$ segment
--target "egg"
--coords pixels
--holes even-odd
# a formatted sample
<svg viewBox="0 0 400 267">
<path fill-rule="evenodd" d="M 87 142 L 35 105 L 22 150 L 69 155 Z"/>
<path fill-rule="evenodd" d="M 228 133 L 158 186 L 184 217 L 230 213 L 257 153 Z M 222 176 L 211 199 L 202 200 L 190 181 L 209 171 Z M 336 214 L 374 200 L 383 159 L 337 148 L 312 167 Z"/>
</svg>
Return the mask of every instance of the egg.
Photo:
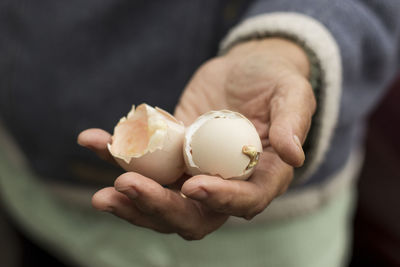
<svg viewBox="0 0 400 267">
<path fill-rule="evenodd" d="M 111 143 L 108 144 L 108 150 L 120 166 L 127 171 L 134 171 L 153 179 L 159 183 L 164 185 L 173 183 L 183 175 L 185 167 L 182 151 L 183 142 L 185 130 L 183 123 L 177 120 L 169 113 L 159 108 L 154 108 L 146 104 L 141 104 L 136 109 L 134 105 L 126 117 L 121 118 L 119 122 L 115 127 Z"/>
<path fill-rule="evenodd" d="M 262 151 L 262 144 L 259 136 L 254 126 L 246 117 L 239 113 L 226 110 L 208 112 L 201 116 L 191 125 L 186 130 L 183 150 L 184 158 L 187 168 L 186 172 L 191 175 L 206 174 L 219 176 L 225 179 L 233 179 L 246 180 L 254 171 Z"/>
</svg>

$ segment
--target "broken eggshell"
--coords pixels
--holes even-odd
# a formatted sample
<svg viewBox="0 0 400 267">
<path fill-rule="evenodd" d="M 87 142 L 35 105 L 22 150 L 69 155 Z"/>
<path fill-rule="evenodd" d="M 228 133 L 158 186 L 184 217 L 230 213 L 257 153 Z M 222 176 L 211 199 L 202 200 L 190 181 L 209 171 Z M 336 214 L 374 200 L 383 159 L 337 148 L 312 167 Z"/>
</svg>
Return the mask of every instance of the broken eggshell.
<svg viewBox="0 0 400 267">
<path fill-rule="evenodd" d="M 154 108 L 146 104 L 141 104 L 135 110 L 135 105 L 125 118 L 124 116 L 116 126 L 112 137 L 112 141 L 108 146 L 108 150 L 120 166 L 127 171 L 132 171 L 137 172 L 154 180 L 161 184 L 171 184 L 181 177 L 184 172 L 184 162 L 182 152 L 183 139 L 185 130 L 183 123 L 177 120 L 169 113 L 159 108 Z"/>
<path fill-rule="evenodd" d="M 245 180 L 253 173 L 258 162 L 259 157 L 262 150 L 262 144 L 259 136 L 253 124 L 245 117 L 239 113 L 226 110 L 208 112 L 201 116 L 190 126 L 186 130 L 183 152 L 185 161 L 187 168 L 186 172 L 191 175 L 206 174 L 219 176 L 225 179 L 234 179 Z"/>
</svg>

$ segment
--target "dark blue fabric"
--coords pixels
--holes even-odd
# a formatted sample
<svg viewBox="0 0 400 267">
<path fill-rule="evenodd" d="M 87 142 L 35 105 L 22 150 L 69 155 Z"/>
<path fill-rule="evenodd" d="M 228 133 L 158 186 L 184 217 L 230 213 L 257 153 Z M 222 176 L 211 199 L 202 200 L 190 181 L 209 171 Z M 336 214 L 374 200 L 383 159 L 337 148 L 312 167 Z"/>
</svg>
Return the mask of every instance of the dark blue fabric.
<svg viewBox="0 0 400 267">
<path fill-rule="evenodd" d="M 215 25 L 221 25 L 222 3 L 217 1 L 173 1 L 168 3 L 163 1 L 79 0 L 65 1 L 40 0 L 36 1 L 0 1 L 0 114 L 37 171 L 44 176 L 59 179 L 71 180 L 74 176 L 68 171 L 77 161 L 104 164 L 90 153 L 76 144 L 76 138 L 79 132 L 89 127 L 97 127 L 112 131 L 119 118 L 128 112 L 132 104 L 146 103 L 163 108 L 172 112 L 186 83 L 198 66 L 217 52 L 221 28 Z"/>
</svg>

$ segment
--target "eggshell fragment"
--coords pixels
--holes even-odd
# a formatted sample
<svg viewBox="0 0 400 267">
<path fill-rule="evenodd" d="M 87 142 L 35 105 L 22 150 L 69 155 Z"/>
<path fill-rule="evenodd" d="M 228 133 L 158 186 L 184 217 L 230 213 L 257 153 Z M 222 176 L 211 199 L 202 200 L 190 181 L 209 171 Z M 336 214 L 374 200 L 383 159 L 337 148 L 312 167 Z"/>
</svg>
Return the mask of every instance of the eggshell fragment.
<svg viewBox="0 0 400 267">
<path fill-rule="evenodd" d="M 262 151 L 262 144 L 259 136 L 254 126 L 249 120 L 239 113 L 227 110 L 211 111 L 199 117 L 186 131 L 184 143 L 184 157 L 187 168 L 187 172 L 191 175 L 204 174 L 217 175 L 225 179 L 236 179 L 245 180 L 254 172 L 259 156 Z"/>
<path fill-rule="evenodd" d="M 182 122 L 180 122 L 167 112 L 161 109 L 152 107 L 145 104 L 141 104 L 135 110 L 135 105 L 125 118 L 124 116 L 115 127 L 111 144 L 107 144 L 110 152 L 120 166 L 127 171 L 134 171 L 153 179 L 161 184 L 169 184 L 174 182 L 182 176 L 185 168 L 182 152 L 182 148 L 185 129 Z"/>
</svg>

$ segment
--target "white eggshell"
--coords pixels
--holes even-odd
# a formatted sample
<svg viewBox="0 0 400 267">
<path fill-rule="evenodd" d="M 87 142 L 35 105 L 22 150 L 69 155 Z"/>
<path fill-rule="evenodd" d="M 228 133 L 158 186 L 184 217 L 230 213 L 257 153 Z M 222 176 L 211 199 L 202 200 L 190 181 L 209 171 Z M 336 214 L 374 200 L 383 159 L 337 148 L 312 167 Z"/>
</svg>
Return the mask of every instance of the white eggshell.
<svg viewBox="0 0 400 267">
<path fill-rule="evenodd" d="M 215 111 L 207 113 L 200 117 L 187 129 L 184 144 L 184 157 L 187 168 L 187 172 L 192 175 L 203 174 L 218 175 L 225 179 L 236 179 L 245 180 L 254 172 L 255 167 L 245 170 L 250 163 L 250 158 L 242 152 L 243 146 L 254 146 L 258 152 L 262 153 L 262 144 L 259 136 L 255 128 L 252 123 L 239 113 L 224 110 L 222 111 Z"/>
<path fill-rule="evenodd" d="M 166 111 L 143 104 L 135 110 L 134 106 L 127 118 L 122 118 L 115 128 L 111 144 L 108 144 L 108 149 L 121 167 L 127 171 L 132 171 L 137 172 L 156 181 L 161 184 L 169 184 L 174 182 L 182 176 L 185 168 L 182 150 L 185 129 L 182 123 L 178 121 Z M 128 121 L 141 121 L 140 127 L 146 127 L 139 134 L 144 134 L 149 133 L 146 140 L 148 144 L 140 144 L 140 147 L 146 148 L 138 151 L 126 151 L 130 147 L 126 145 L 130 138 L 135 142 L 135 124 L 131 125 L 122 125 Z M 128 127 L 132 127 L 131 135 L 126 131 L 130 131 Z"/>
</svg>

